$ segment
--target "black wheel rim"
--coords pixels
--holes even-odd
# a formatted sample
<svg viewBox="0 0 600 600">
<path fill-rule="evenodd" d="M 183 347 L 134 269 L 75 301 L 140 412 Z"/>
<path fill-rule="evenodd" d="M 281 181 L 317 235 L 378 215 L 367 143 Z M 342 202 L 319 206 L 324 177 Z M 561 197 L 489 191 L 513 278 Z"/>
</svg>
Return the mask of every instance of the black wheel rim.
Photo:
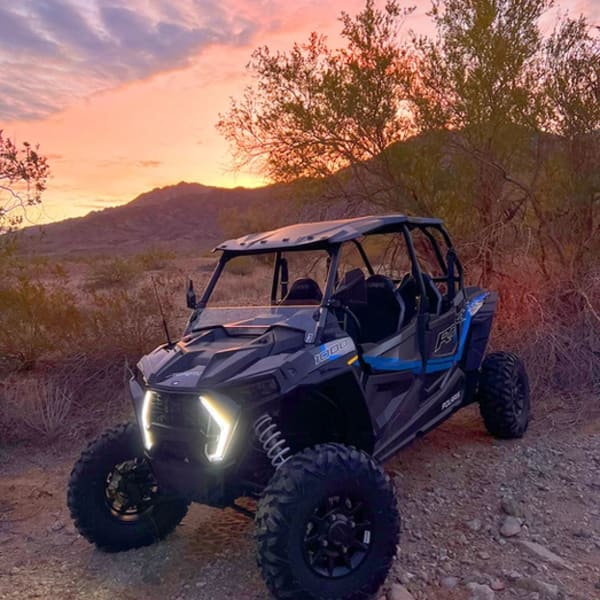
<svg viewBox="0 0 600 600">
<path fill-rule="evenodd" d="M 365 559 L 370 550 L 372 541 L 372 524 L 368 510 L 362 500 L 345 495 L 328 497 L 316 507 L 308 519 L 303 542 L 304 555 L 309 568 L 320 576 L 328 578 L 338 578 L 346 576 L 356 570 Z"/>
<path fill-rule="evenodd" d="M 146 459 L 136 458 L 116 465 L 106 478 L 105 495 L 107 505 L 114 517 L 124 521 L 130 521 L 137 520 L 155 504 L 158 493 L 158 487 L 156 479 Z"/>
</svg>

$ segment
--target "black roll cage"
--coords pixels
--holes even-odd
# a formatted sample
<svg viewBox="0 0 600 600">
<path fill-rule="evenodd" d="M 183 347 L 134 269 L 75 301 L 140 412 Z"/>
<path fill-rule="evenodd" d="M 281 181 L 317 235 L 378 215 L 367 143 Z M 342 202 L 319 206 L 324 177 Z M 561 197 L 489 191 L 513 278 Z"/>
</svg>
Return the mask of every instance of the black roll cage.
<svg viewBox="0 0 600 600">
<path fill-rule="evenodd" d="M 271 304 L 276 306 L 277 290 L 281 288 L 281 296 L 285 297 L 288 290 L 288 267 L 283 252 L 294 252 L 324 250 L 328 255 L 328 269 L 326 285 L 319 311 L 319 318 L 314 340 L 317 344 L 325 324 L 328 304 L 338 282 L 338 270 L 342 245 L 349 242 L 353 243 L 357 249 L 369 274 L 374 276 L 375 272 L 362 245 L 358 239 L 351 239 L 346 241 L 333 243 L 326 241 L 274 249 L 222 250 L 222 254 L 200 299 L 196 306 L 197 311 L 205 308 L 219 279 L 227 262 L 239 256 L 275 253 L 271 294 Z M 436 283 L 445 283 L 447 287 L 448 300 L 452 301 L 458 290 L 464 289 L 463 268 L 457 256 L 448 233 L 442 224 L 418 224 L 407 222 L 363 234 L 365 237 L 390 233 L 399 233 L 403 236 L 411 263 L 411 273 L 417 284 L 420 294 L 418 312 L 419 324 L 418 328 L 423 336 L 428 312 L 428 297 L 424 279 L 412 238 L 411 231 L 418 228 L 430 243 L 443 276 L 431 278 Z M 440 233 L 446 246 L 446 254 L 445 259 L 439 244 L 431 229 Z"/>
</svg>

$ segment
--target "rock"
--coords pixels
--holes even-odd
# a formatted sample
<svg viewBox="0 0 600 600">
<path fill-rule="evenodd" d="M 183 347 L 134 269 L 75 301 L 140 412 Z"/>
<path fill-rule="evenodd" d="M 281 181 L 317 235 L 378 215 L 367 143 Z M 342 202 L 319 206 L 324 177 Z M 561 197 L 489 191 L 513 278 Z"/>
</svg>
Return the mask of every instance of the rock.
<svg viewBox="0 0 600 600">
<path fill-rule="evenodd" d="M 392 586 L 390 591 L 388 595 L 388 600 L 414 600 L 413 595 L 402 585 L 396 583 L 392 585 Z"/>
<path fill-rule="evenodd" d="M 540 544 L 527 540 L 520 540 L 520 545 L 531 554 L 556 567 L 566 569 L 572 571 L 573 567 L 569 562 L 559 556 Z"/>
<path fill-rule="evenodd" d="M 478 532 L 482 527 L 482 522 L 478 519 L 474 519 L 467 522 L 466 525 L 469 529 L 475 532 Z"/>
<path fill-rule="evenodd" d="M 467 588 L 471 593 L 470 600 L 494 600 L 495 594 L 493 590 L 487 585 L 483 585 L 473 582 L 468 584 L 467 583 Z"/>
<path fill-rule="evenodd" d="M 503 574 L 509 581 L 514 582 L 521 578 L 522 576 L 518 571 L 514 570 L 505 570 L 504 569 Z"/>
<path fill-rule="evenodd" d="M 504 498 L 501 502 L 501 508 L 503 512 L 507 515 L 517 517 L 523 517 L 523 512 L 521 506 L 515 501 L 511 498 Z"/>
<path fill-rule="evenodd" d="M 593 533 L 590 529 L 581 528 L 579 529 L 574 531 L 573 534 L 574 537 L 585 539 L 590 539 L 593 537 Z"/>
<path fill-rule="evenodd" d="M 401 570 L 398 574 L 398 580 L 399 580 L 401 584 L 406 585 L 417 576 L 414 574 L 408 571 Z"/>
<path fill-rule="evenodd" d="M 492 590 L 497 591 L 501 591 L 505 589 L 505 585 L 504 582 L 497 578 L 493 578 L 490 583 L 490 586 Z"/>
<path fill-rule="evenodd" d="M 448 576 L 441 579 L 440 583 L 441 587 L 443 587 L 447 589 L 454 589 L 459 583 L 459 579 L 456 577 L 452 576 Z"/>
<path fill-rule="evenodd" d="M 500 529 L 501 535 L 505 537 L 513 537 L 519 534 L 521 530 L 521 524 L 520 520 L 515 517 L 511 516 L 507 516 L 504 521 Z"/>
<path fill-rule="evenodd" d="M 50 531 L 55 532 L 56 532 L 64 528 L 65 526 L 66 525 L 62 522 L 58 520 L 54 522 L 49 529 Z"/>
<path fill-rule="evenodd" d="M 543 599 L 553 600 L 559 597 L 559 590 L 558 586 L 541 581 L 532 577 L 525 577 L 520 579 L 516 582 L 516 586 L 522 589 L 539 593 Z"/>
<path fill-rule="evenodd" d="M 483 560 L 488 560 L 490 559 L 490 555 L 488 552 L 482 551 L 478 553 L 479 558 Z"/>
</svg>

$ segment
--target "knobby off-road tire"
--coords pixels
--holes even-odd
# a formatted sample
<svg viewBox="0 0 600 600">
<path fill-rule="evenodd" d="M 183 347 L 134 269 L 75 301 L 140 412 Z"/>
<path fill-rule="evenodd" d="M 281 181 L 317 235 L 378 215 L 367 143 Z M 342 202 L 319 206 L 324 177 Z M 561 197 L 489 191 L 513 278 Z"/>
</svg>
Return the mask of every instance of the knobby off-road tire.
<svg viewBox="0 0 600 600">
<path fill-rule="evenodd" d="M 150 545 L 171 533 L 187 513 L 189 503 L 183 499 L 162 496 L 149 466 L 145 459 L 137 427 L 132 424 L 122 424 L 106 431 L 96 440 L 90 443 L 73 467 L 68 486 L 67 503 L 72 518 L 81 535 L 104 551 L 115 552 Z M 151 490 L 145 499 L 139 500 L 139 509 L 117 511 L 107 491 L 109 482 L 123 465 L 133 465 L 138 469 L 136 477 L 151 481 L 147 484 Z"/>
<path fill-rule="evenodd" d="M 522 362 L 515 354 L 504 352 L 496 352 L 487 356 L 482 365 L 479 387 L 479 401 L 481 414 L 488 432 L 499 438 L 509 439 L 522 437 L 528 427 L 530 408 L 529 388 L 528 377 Z"/>
<path fill-rule="evenodd" d="M 343 445 L 330 443 L 307 449 L 293 456 L 276 471 L 259 501 L 256 517 L 256 534 L 258 563 L 267 586 L 276 598 L 287 600 L 356 600 L 370 598 L 384 582 L 394 557 L 399 539 L 400 520 L 392 484 L 389 478 L 368 454 Z"/>
</svg>

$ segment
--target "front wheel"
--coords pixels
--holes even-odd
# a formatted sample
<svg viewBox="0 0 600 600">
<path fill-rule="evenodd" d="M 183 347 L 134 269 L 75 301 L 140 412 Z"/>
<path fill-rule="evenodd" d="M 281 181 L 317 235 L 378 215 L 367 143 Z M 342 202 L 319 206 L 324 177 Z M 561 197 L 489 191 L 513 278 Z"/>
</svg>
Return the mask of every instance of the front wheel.
<svg viewBox="0 0 600 600">
<path fill-rule="evenodd" d="M 356 600 L 374 595 L 386 578 L 397 548 L 400 522 L 396 501 L 391 481 L 368 454 L 339 444 L 323 444 L 294 455 L 276 471 L 259 502 L 256 518 L 256 536 L 259 566 L 268 588 L 277 598 L 291 600 L 321 599 Z"/>
<path fill-rule="evenodd" d="M 496 352 L 487 356 L 482 365 L 478 394 L 481 414 L 487 429 L 495 437 L 508 439 L 522 437 L 528 426 L 530 409 L 529 386 L 527 374 L 523 363 L 516 354 L 505 352 Z"/>
<path fill-rule="evenodd" d="M 103 550 L 113 552 L 149 545 L 169 534 L 186 515 L 189 503 L 185 499 L 163 496 L 149 464 L 144 455 L 136 425 L 124 424 L 108 430 L 99 438 L 90 444 L 73 467 L 68 486 L 67 504 L 75 524 L 82 536 Z"/>
</svg>

